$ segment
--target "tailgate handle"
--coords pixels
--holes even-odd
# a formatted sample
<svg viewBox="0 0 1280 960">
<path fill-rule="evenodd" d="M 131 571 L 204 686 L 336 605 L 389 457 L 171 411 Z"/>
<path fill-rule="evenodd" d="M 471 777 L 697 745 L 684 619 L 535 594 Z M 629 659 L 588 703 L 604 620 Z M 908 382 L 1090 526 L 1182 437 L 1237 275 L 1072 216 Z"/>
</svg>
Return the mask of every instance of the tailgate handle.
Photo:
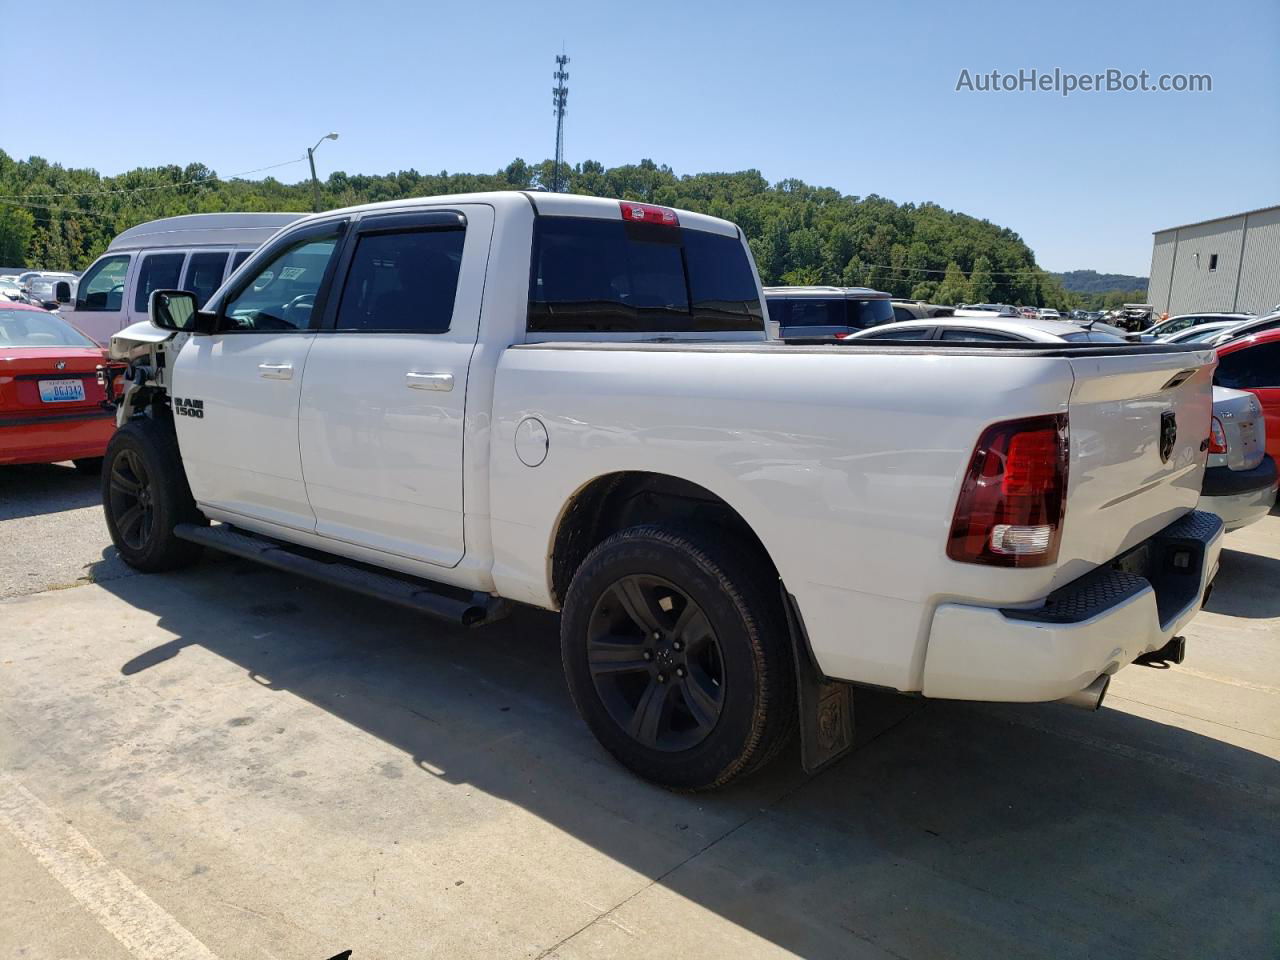
<svg viewBox="0 0 1280 960">
<path fill-rule="evenodd" d="M 1160 389 L 1165 390 L 1173 389 L 1186 381 L 1197 372 L 1195 367 L 1178 372 Z"/>
</svg>

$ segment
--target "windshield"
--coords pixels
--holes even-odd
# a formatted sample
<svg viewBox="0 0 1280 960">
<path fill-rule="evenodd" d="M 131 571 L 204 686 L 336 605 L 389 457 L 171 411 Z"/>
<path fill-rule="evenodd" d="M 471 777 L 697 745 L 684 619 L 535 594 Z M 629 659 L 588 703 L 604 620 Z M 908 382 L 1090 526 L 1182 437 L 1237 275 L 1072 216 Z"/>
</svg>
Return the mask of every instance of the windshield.
<svg viewBox="0 0 1280 960">
<path fill-rule="evenodd" d="M 97 347 L 92 340 L 61 319 L 43 311 L 6 309 L 0 308 L 0 348 L 39 347 Z"/>
</svg>

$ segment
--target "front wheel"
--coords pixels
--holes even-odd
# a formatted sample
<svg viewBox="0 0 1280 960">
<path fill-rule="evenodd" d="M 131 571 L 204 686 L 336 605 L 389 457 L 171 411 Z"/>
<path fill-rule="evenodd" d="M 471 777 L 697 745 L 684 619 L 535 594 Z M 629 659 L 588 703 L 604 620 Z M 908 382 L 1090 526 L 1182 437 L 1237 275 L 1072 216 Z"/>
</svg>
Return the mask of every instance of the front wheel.
<svg viewBox="0 0 1280 960">
<path fill-rule="evenodd" d="M 103 504 L 108 529 L 116 548 L 127 564 L 143 572 L 156 572 L 173 569 L 189 564 L 199 555 L 200 546 L 174 536 L 174 526 L 186 522 L 205 522 L 194 502 L 182 466 L 175 437 L 169 425 L 146 417 L 131 421 L 115 432 L 107 448 L 102 476 Z"/>
<path fill-rule="evenodd" d="M 794 670 L 776 582 L 764 562 L 750 551 L 727 549 L 715 535 L 641 526 L 619 532 L 595 547 L 575 573 L 564 603 L 561 632 L 562 656 L 570 691 L 579 711 L 597 739 L 623 764 L 643 778 L 673 789 L 700 790 L 718 787 L 768 761 L 788 740 L 796 719 Z"/>
</svg>

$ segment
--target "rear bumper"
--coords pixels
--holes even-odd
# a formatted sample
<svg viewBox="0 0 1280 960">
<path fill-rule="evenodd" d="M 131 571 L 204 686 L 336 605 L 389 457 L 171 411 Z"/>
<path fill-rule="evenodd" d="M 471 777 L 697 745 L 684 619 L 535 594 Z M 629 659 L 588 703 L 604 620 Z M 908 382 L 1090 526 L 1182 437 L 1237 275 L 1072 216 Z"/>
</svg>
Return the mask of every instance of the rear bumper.
<svg viewBox="0 0 1280 960">
<path fill-rule="evenodd" d="M 1259 465 L 1251 470 L 1233 470 L 1225 466 L 1206 468 L 1202 485 L 1202 496 L 1215 498 L 1253 493 L 1261 490 L 1274 489 L 1277 482 L 1277 468 L 1275 459 L 1265 454 Z"/>
<path fill-rule="evenodd" d="M 1251 470 L 1233 471 L 1226 467 L 1215 467 L 1206 470 L 1201 497 L 1197 509 L 1215 514 L 1223 520 L 1228 531 L 1239 529 L 1260 519 L 1269 513 L 1275 503 L 1277 495 L 1277 468 L 1273 458 L 1265 456 L 1259 466 Z"/>
<path fill-rule="evenodd" d="M 1003 609 L 951 603 L 938 605 L 932 621 L 924 669 L 923 694 L 937 698 L 1029 702 L 1061 699 L 1087 686 L 1102 674 L 1113 674 L 1142 654 L 1159 649 L 1187 625 L 1199 609 L 1218 566 L 1224 523 L 1215 515 L 1198 511 L 1188 514 L 1104 568 L 1100 568 L 1049 595 L 1041 606 L 1029 609 Z"/>
<path fill-rule="evenodd" d="M 0 465 L 43 463 L 102 456 L 115 429 L 114 415 L 108 411 L 95 410 L 91 412 L 64 414 L 43 417 L 10 415 L 0 416 Z"/>
</svg>

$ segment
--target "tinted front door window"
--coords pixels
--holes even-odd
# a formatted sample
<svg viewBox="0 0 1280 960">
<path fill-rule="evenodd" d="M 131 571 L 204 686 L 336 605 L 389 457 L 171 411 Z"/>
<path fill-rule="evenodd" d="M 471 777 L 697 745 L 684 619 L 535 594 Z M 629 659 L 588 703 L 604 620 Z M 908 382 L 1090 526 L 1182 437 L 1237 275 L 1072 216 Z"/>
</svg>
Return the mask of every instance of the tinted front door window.
<svg viewBox="0 0 1280 960">
<path fill-rule="evenodd" d="M 339 240 L 336 234 L 332 236 L 303 238 L 287 247 L 256 271 L 249 283 L 228 300 L 224 308 L 223 330 L 275 330 L 306 329 L 309 325 L 317 296 Z"/>
</svg>

